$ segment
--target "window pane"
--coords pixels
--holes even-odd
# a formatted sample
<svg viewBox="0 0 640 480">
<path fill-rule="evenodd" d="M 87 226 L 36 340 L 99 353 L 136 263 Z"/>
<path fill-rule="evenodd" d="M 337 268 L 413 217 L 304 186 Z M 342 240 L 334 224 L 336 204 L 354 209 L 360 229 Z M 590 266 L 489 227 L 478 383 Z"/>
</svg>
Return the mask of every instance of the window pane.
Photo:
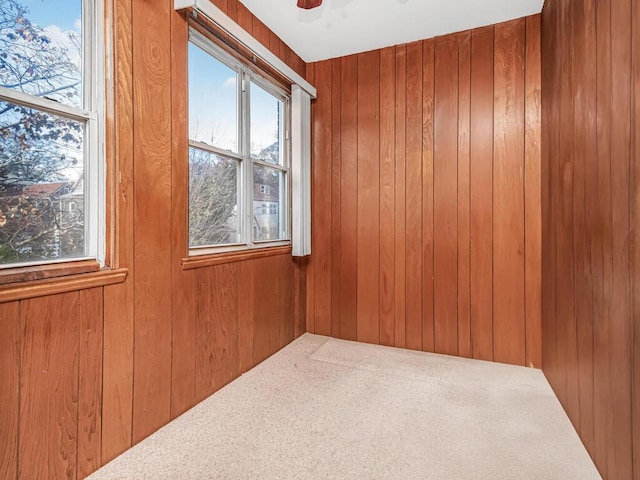
<svg viewBox="0 0 640 480">
<path fill-rule="evenodd" d="M 237 95 L 238 73 L 190 42 L 189 47 L 189 138 L 216 147 L 238 153 L 238 136 Z"/>
<path fill-rule="evenodd" d="M 84 124 L 17 105 L 0 102 L 0 264 L 51 260 L 85 256 L 83 153 Z"/>
<path fill-rule="evenodd" d="M 283 185 L 285 185 L 283 172 L 271 168 L 255 165 L 254 170 L 253 201 L 253 235 L 254 241 L 261 241 L 283 239 L 287 237 L 286 233 L 285 210 L 286 203 L 285 198 L 286 192 Z"/>
<path fill-rule="evenodd" d="M 1 0 L 0 5 L 0 85 L 36 96 L 50 99 L 73 106 L 82 106 L 81 44 L 81 0 Z"/>
<path fill-rule="evenodd" d="M 239 165 L 237 161 L 194 148 L 190 148 L 189 153 L 190 176 L 189 183 L 189 221 L 190 247 L 196 247 L 238 243 L 239 239 L 238 188 L 238 175 Z"/>
<path fill-rule="evenodd" d="M 283 102 L 254 83 L 251 83 L 251 130 L 250 134 L 251 142 L 251 155 L 256 158 L 275 164 L 283 165 L 283 152 L 282 148 L 284 135 L 284 106 Z"/>
</svg>

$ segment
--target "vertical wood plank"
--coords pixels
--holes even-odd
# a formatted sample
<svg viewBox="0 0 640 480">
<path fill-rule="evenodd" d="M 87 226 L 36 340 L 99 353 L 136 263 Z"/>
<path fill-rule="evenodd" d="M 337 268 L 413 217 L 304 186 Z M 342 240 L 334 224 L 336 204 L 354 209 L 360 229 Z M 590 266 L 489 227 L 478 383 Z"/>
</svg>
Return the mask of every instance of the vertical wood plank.
<svg viewBox="0 0 640 480">
<path fill-rule="evenodd" d="M 574 105 L 573 142 L 576 160 L 574 164 L 573 229 L 573 239 L 575 279 L 575 312 L 576 316 L 579 399 L 579 422 L 577 429 L 585 446 L 589 452 L 593 452 L 593 373 L 593 284 L 591 272 L 590 255 L 591 234 L 589 230 L 592 213 L 591 199 L 594 191 L 589 178 L 593 173 L 596 147 L 595 108 L 595 93 L 596 83 L 595 70 L 590 67 L 591 62 L 595 60 L 595 12 L 593 2 L 576 2 L 572 7 L 571 13 L 574 17 L 573 61 L 572 68 Z M 532 336 L 529 330 L 529 297 L 527 297 L 527 328 L 528 338 Z M 529 39 L 531 27 L 527 23 L 527 36 Z M 527 230 L 527 240 L 531 233 Z"/>
<path fill-rule="evenodd" d="M 21 362 L 19 432 L 19 478 L 69 478 L 74 480 L 77 476 L 78 408 L 79 328 L 82 321 L 78 314 L 78 291 L 62 294 L 21 301 L 22 348 Z"/>
<path fill-rule="evenodd" d="M 312 240 L 313 250 L 315 302 L 314 310 L 315 314 L 315 333 L 322 335 L 331 335 L 332 320 L 331 315 L 331 229 L 332 222 L 331 197 L 332 148 L 331 139 L 331 114 L 332 100 L 331 96 L 332 78 L 331 61 L 324 61 L 315 64 L 315 83 L 319 85 L 320 91 L 314 103 L 314 114 L 312 118 L 313 138 L 313 190 Z"/>
<path fill-rule="evenodd" d="M 610 64 L 611 60 L 611 5 L 609 0 L 596 3 L 597 64 L 603 67 L 597 69 L 596 111 L 597 115 L 597 159 L 598 199 L 593 240 L 596 248 L 592 256 L 595 269 L 594 274 L 599 274 L 597 290 L 594 286 L 594 302 L 596 306 L 594 313 L 594 434 L 595 441 L 594 452 L 594 460 L 600 472 L 606 476 L 609 468 L 608 461 L 608 450 L 614 442 L 613 435 L 608 418 L 611 398 L 608 378 L 611 367 L 608 353 L 610 342 L 609 312 L 611 297 L 612 260 L 611 253 L 611 124 L 611 88 L 612 84 Z"/>
<path fill-rule="evenodd" d="M 341 264 L 342 260 L 341 241 L 341 134 L 342 127 L 341 122 L 341 60 L 338 58 L 331 61 L 332 84 L 331 89 L 331 218 L 331 333 L 334 337 L 340 337 L 341 275 Z"/>
<path fill-rule="evenodd" d="M 282 315 L 281 307 L 282 303 L 281 299 L 286 293 L 283 286 L 288 284 L 284 276 L 278 275 L 280 265 L 278 257 L 267 257 L 253 260 L 254 268 L 254 292 L 253 296 L 254 302 L 254 315 L 253 362 L 255 366 L 277 351 L 279 347 L 274 341 L 272 331 L 280 329 L 280 319 Z M 269 281 L 265 282 L 266 277 Z"/>
<path fill-rule="evenodd" d="M 19 394 L 21 345 L 20 312 L 19 302 L 0 304 L 0 374 L 0 403 L 2 410 L 0 417 L 0 453 L 0 478 L 12 479 L 17 478 L 18 466 L 18 430 L 19 408 Z"/>
<path fill-rule="evenodd" d="M 77 458 L 78 478 L 83 479 L 101 466 L 101 432 L 102 420 L 101 416 L 102 394 L 103 346 L 103 288 L 98 288 L 78 291 L 78 299 L 77 316 L 75 320 L 79 322 L 79 366 L 78 375 L 79 379 L 78 406 L 78 434 Z"/>
<path fill-rule="evenodd" d="M 341 199 L 342 203 L 340 212 L 341 252 L 342 259 L 340 273 L 341 278 L 340 289 L 340 337 L 349 340 L 357 340 L 357 279 L 358 197 L 358 108 L 357 102 L 358 68 L 356 55 L 341 58 L 341 123 L 342 127 L 341 138 Z"/>
<path fill-rule="evenodd" d="M 422 127 L 422 280 L 422 349 L 428 351 L 434 351 L 435 334 L 434 309 L 434 247 L 434 239 L 436 235 L 434 228 L 434 153 L 435 67 L 435 58 L 434 39 L 423 41 L 423 72 Z"/>
<path fill-rule="evenodd" d="M 540 140 L 541 136 L 541 86 L 540 27 L 540 15 L 526 18 L 526 62 L 525 83 L 526 87 L 525 98 L 525 170 L 524 174 L 525 190 L 525 283 L 526 353 L 526 366 L 541 368 L 541 210 L 540 166 L 541 162 Z"/>
<path fill-rule="evenodd" d="M 195 314 L 196 303 L 200 300 L 193 294 L 196 290 L 195 281 L 196 273 L 192 270 L 182 270 L 181 259 L 188 255 L 189 241 L 189 205 L 188 98 L 185 94 L 188 83 L 187 77 L 188 67 L 188 26 L 182 13 L 174 12 L 171 16 L 172 42 L 171 60 L 172 132 L 172 198 L 171 202 L 172 212 L 172 342 L 171 352 L 172 358 L 171 375 L 171 419 L 176 417 L 195 405 Z"/>
<path fill-rule="evenodd" d="M 379 229 L 380 221 L 379 217 L 380 147 L 379 136 L 380 56 L 379 51 L 358 54 L 358 102 L 357 111 L 358 115 L 357 140 L 358 181 L 357 268 L 357 340 L 370 343 L 378 343 L 379 339 Z"/>
<path fill-rule="evenodd" d="M 612 306 L 609 320 L 611 329 L 610 342 L 610 368 L 615 374 L 609 376 L 610 391 L 614 393 L 610 407 L 614 413 L 611 427 L 614 433 L 613 443 L 609 445 L 609 467 L 608 474 L 610 478 L 632 478 L 633 473 L 632 428 L 632 362 L 632 339 L 630 299 L 629 242 L 629 178 L 631 130 L 631 59 L 632 17 L 631 0 L 616 0 L 611 11 L 611 66 L 612 74 L 611 107 L 613 114 L 611 118 L 611 182 L 612 202 L 611 209 L 613 280 L 612 285 Z"/>
<path fill-rule="evenodd" d="M 494 106 L 494 211 L 493 222 L 494 240 L 493 244 L 494 284 L 494 359 L 501 362 L 525 365 L 524 272 L 524 105 L 524 19 L 495 25 Z"/>
<path fill-rule="evenodd" d="M 270 35 L 268 27 L 261 21 L 256 17 L 252 15 L 252 36 L 265 47 L 269 49 L 270 41 Z"/>
<path fill-rule="evenodd" d="M 640 478 L 640 338 L 640 283 L 637 278 L 640 271 L 640 112 L 640 28 L 634 27 L 640 24 L 640 2 L 634 0 L 632 7 L 632 57 L 632 128 L 631 173 L 630 177 L 631 185 L 631 259 L 632 298 L 633 306 L 632 317 L 633 341 L 633 390 L 632 394 L 633 404 L 633 426 L 633 470 L 634 478 Z"/>
<path fill-rule="evenodd" d="M 104 332 L 102 420 L 102 462 L 108 462 L 131 446 L 132 436 L 133 376 L 134 318 L 134 268 L 133 233 L 134 229 L 133 198 L 134 181 L 133 170 L 133 122 L 132 0 L 115 0 L 114 5 L 114 51 L 115 73 L 114 114 L 116 142 L 114 146 L 115 157 L 113 161 L 118 172 L 117 195 L 114 204 L 118 224 L 116 242 L 118 251 L 117 266 L 129 269 L 126 281 L 122 284 L 104 287 Z"/>
<path fill-rule="evenodd" d="M 436 38 L 435 49 L 435 114 L 434 137 L 434 230 L 438 232 L 434 244 L 434 274 L 435 278 L 434 293 L 435 352 L 444 354 L 457 355 L 458 349 L 457 287 L 458 255 L 458 230 L 457 207 L 458 169 L 457 160 L 458 132 L 458 43 L 455 36 Z"/>
<path fill-rule="evenodd" d="M 133 0 L 133 56 L 136 60 L 134 67 L 134 171 L 136 181 L 135 198 L 135 311 L 134 385 L 133 406 L 133 443 L 138 442 L 170 420 L 171 380 L 171 284 L 172 270 L 167 258 L 171 258 L 171 226 L 166 224 L 171 215 L 171 83 L 166 81 L 171 72 L 171 47 L 170 36 L 156 33 L 171 31 L 170 19 L 173 12 L 170 2 L 151 3 L 141 0 Z"/>
<path fill-rule="evenodd" d="M 253 16 L 249 10 L 245 7 L 243 3 L 239 1 L 237 5 L 237 14 L 238 18 L 237 23 L 246 31 L 250 34 L 253 34 Z"/>
<path fill-rule="evenodd" d="M 406 98 L 406 116 L 405 133 L 406 137 L 405 164 L 405 192 L 406 197 L 405 212 L 405 230 L 406 320 L 406 347 L 410 349 L 432 351 L 432 345 L 423 345 L 423 321 L 422 302 L 423 284 L 422 193 L 422 127 L 423 51 L 423 42 L 415 42 L 407 45 Z"/>
<path fill-rule="evenodd" d="M 403 348 L 406 344 L 406 236 L 405 232 L 406 222 L 406 164 L 405 159 L 406 137 L 406 93 L 407 89 L 406 76 L 406 45 L 395 46 L 396 89 L 395 97 L 395 233 L 395 319 L 394 346 Z"/>
<path fill-rule="evenodd" d="M 457 305 L 458 315 L 457 350 L 459 355 L 465 357 L 472 357 L 471 339 L 470 306 L 470 145 L 470 104 L 471 32 L 464 32 L 458 36 L 458 58 L 459 62 L 458 91 L 458 196 L 457 200 L 458 214 L 458 249 L 457 253 L 458 259 L 457 284 L 458 300 Z"/>
<path fill-rule="evenodd" d="M 242 294 L 238 304 L 238 341 L 240 368 L 240 373 L 244 373 L 253 367 L 253 350 L 254 332 L 253 328 L 254 304 L 254 288 L 253 261 L 245 261 L 238 264 L 238 273 L 240 285 L 242 286 Z"/>
<path fill-rule="evenodd" d="M 316 333 L 315 328 L 315 259 L 311 257 L 305 269 L 307 290 L 306 301 L 306 331 L 312 333 Z M 314 155 L 314 146 L 316 142 L 313 124 L 310 129 L 311 141 L 311 174 L 313 178 L 316 159 Z M 306 71 L 306 78 L 313 84 L 315 84 L 315 64 L 308 64 Z M 311 185 L 311 213 L 315 212 L 315 199 L 314 192 L 315 188 L 312 180 Z M 316 112 L 316 101 L 311 101 L 311 122 L 315 118 Z M 314 221 L 312 217 L 312 231 Z M 312 233 L 311 231 L 313 241 L 313 230 Z"/>
<path fill-rule="evenodd" d="M 470 255 L 471 325 L 473 358 L 485 360 L 493 360 L 493 193 L 493 117 L 494 75 L 493 67 L 494 49 L 494 26 L 478 29 L 472 31 L 470 121 Z"/>
<path fill-rule="evenodd" d="M 380 272 L 379 282 L 380 302 L 379 308 L 380 320 L 380 344 L 394 346 L 394 330 L 395 260 L 394 242 L 395 238 L 394 222 L 395 198 L 395 159 L 394 155 L 395 125 L 395 50 L 392 46 L 381 50 L 380 55 L 380 185 Z"/>
</svg>

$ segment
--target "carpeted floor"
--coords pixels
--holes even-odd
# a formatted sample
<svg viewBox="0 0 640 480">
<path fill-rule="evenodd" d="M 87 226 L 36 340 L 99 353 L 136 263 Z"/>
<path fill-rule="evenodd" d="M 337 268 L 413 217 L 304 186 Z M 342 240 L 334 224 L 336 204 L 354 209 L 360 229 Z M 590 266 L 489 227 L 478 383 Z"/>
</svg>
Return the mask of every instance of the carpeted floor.
<svg viewBox="0 0 640 480">
<path fill-rule="evenodd" d="M 540 370 L 348 342 L 306 334 L 88 478 L 92 480 L 141 479 L 259 479 L 263 480 L 312 479 L 387 479 L 588 480 L 601 478 Z"/>
</svg>

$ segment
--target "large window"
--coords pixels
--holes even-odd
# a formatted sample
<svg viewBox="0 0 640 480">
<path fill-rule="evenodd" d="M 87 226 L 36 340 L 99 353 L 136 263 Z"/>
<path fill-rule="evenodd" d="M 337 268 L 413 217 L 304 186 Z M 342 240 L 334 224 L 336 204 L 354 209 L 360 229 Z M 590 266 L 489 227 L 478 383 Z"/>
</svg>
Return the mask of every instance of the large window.
<svg viewBox="0 0 640 480">
<path fill-rule="evenodd" d="M 84 258 L 101 258 L 103 249 L 100 165 L 98 107 L 101 103 L 101 84 L 98 66 L 101 58 L 95 38 L 98 32 L 99 0 L 0 0 L 0 268 Z"/>
<path fill-rule="evenodd" d="M 255 72 L 193 30 L 190 35 L 189 52 L 189 239 L 191 253 L 206 253 L 214 251 L 275 245 L 289 242 L 289 152 L 290 96 L 273 83 Z"/>
</svg>

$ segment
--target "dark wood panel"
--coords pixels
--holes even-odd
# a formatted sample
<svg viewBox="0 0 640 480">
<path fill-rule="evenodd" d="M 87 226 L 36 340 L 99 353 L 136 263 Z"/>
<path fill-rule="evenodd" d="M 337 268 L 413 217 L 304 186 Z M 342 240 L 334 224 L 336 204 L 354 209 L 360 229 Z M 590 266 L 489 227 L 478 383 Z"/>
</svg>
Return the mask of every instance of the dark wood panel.
<svg viewBox="0 0 640 480">
<path fill-rule="evenodd" d="M 380 192 L 379 188 L 380 174 L 379 106 L 380 90 L 380 51 L 358 54 L 358 90 L 357 159 L 358 163 L 357 176 L 358 186 L 357 209 L 358 213 L 357 236 L 357 340 L 370 343 L 379 343 L 379 264 Z"/>
<path fill-rule="evenodd" d="M 325 61 L 315 64 L 315 81 L 318 85 L 322 85 L 318 98 L 314 103 L 314 113 L 312 123 L 314 141 L 312 154 L 313 158 L 313 177 L 314 181 L 312 191 L 314 208 L 317 213 L 312 220 L 312 241 L 314 260 L 315 328 L 316 333 L 323 335 L 332 335 L 331 300 L 331 237 L 323 232 L 331 231 L 332 219 L 331 196 L 332 150 L 331 137 L 332 99 L 331 95 L 332 79 L 332 61 Z"/>
<path fill-rule="evenodd" d="M 464 32 L 458 36 L 458 146 L 457 225 L 458 233 L 457 258 L 457 331 L 458 355 L 465 357 L 471 357 L 472 350 L 471 337 L 470 302 L 470 126 L 471 38 L 471 32 Z"/>
<path fill-rule="evenodd" d="M 435 48 L 435 114 L 434 137 L 434 230 L 438 232 L 434 244 L 434 263 L 435 291 L 434 296 L 435 352 L 453 355 L 458 354 L 458 320 L 457 310 L 458 294 L 457 287 L 458 265 L 458 167 L 457 163 L 458 149 L 458 40 L 454 35 L 436 39 Z"/>
<path fill-rule="evenodd" d="M 423 66 L 422 131 L 422 349 L 426 351 L 434 351 L 435 333 L 434 312 L 434 240 L 435 236 L 434 223 L 434 144 L 435 102 L 435 41 L 431 39 L 423 42 Z"/>
<path fill-rule="evenodd" d="M 493 122 L 486 121 L 487 111 L 493 111 L 493 84 L 494 26 L 472 31 L 470 120 L 470 278 L 471 300 L 471 322 L 473 357 L 484 360 L 493 360 Z"/>
<path fill-rule="evenodd" d="M 240 373 L 244 373 L 253 367 L 254 329 L 253 325 L 254 309 L 254 270 L 252 261 L 238 263 L 238 270 L 239 284 L 242 288 L 242 295 L 238 305 L 238 343 L 240 367 Z"/>
<path fill-rule="evenodd" d="M 77 475 L 78 445 L 78 381 L 80 325 L 83 319 L 79 317 L 78 305 L 79 297 L 78 291 L 58 295 L 31 299 L 21 303 L 22 342 L 20 376 L 19 449 L 19 478 L 66 478 L 75 479 Z"/>
<path fill-rule="evenodd" d="M 525 115 L 525 169 L 524 174 L 525 192 L 525 293 L 526 343 L 526 365 L 541 369 L 541 288 L 541 182 L 541 73 L 540 38 L 540 17 L 538 15 L 526 18 Z"/>
<path fill-rule="evenodd" d="M 406 139 L 406 91 L 407 85 L 406 68 L 407 56 L 406 45 L 395 47 L 395 69 L 396 81 L 395 104 L 395 209 L 394 213 L 395 231 L 395 276 L 394 280 L 395 290 L 395 319 L 394 346 L 401 347 L 406 347 L 406 256 L 406 237 L 405 233 L 406 221 L 406 159 L 405 155 Z"/>
<path fill-rule="evenodd" d="M 542 182 L 543 248 L 543 369 L 604 479 L 629 479 L 637 477 L 638 422 L 637 417 L 638 366 L 634 352 L 636 313 L 638 263 L 637 122 L 637 102 L 640 38 L 637 30 L 638 2 L 631 0 L 587 0 L 580 2 L 548 2 L 542 14 L 543 170 Z"/>
<path fill-rule="evenodd" d="M 318 74 L 328 62 L 311 63 L 306 71 L 321 93 L 313 108 L 314 118 L 331 117 L 331 128 L 314 134 L 314 163 L 330 157 L 330 165 L 315 166 L 313 217 L 314 221 L 314 253 L 306 270 L 317 285 L 307 284 L 307 325 L 310 332 L 325 333 L 353 340 L 364 328 L 376 343 L 429 351 L 441 351 L 493 361 L 499 340 L 502 361 L 539 366 L 541 351 L 540 333 L 541 257 L 540 182 L 540 16 L 502 23 L 499 55 L 494 51 L 494 26 L 332 60 L 330 73 Z M 510 251 L 510 260 L 494 258 L 494 224 L 503 246 Z M 494 71 L 499 73 L 500 96 L 494 102 Z M 500 291 L 494 289 L 494 261 L 500 270 Z M 370 72 L 363 64 L 374 55 L 380 64 Z M 499 174 L 500 188 L 494 192 L 494 170 Z M 499 166 L 495 165 L 494 139 L 499 151 Z M 494 310 L 494 299 L 500 303 L 501 319 Z M 324 325 L 322 332 L 315 327 L 320 320 Z M 502 205 L 494 204 L 494 193 Z M 507 311 L 519 311 L 515 318 Z M 494 320 L 501 324 L 494 331 Z"/>
<path fill-rule="evenodd" d="M 494 360 L 517 364 L 525 364 L 525 327 L 524 304 L 525 297 L 524 270 L 524 68 L 525 41 L 525 19 L 515 20 L 495 26 L 494 104 L 493 234 L 494 304 Z"/>
<path fill-rule="evenodd" d="M 18 469 L 18 441 L 19 395 L 20 348 L 21 344 L 20 313 L 18 302 L 0 304 L 0 374 L 0 405 L 2 405 L 2 415 L 0 415 L 0 453 L 0 478 L 16 478 Z"/>
<path fill-rule="evenodd" d="M 422 212 L 422 124 L 423 54 L 423 42 L 415 42 L 407 45 L 406 64 L 405 176 L 405 271 L 406 305 L 405 316 L 406 348 L 423 350 L 423 321 L 422 299 L 423 289 Z M 432 351 L 433 345 L 424 347 L 428 351 Z"/>
<path fill-rule="evenodd" d="M 380 160 L 379 183 L 380 197 L 379 201 L 380 235 L 380 254 L 379 301 L 380 323 L 379 328 L 380 344 L 394 346 L 394 313 L 395 276 L 394 253 L 395 229 L 394 221 L 395 197 L 395 116 L 395 50 L 392 46 L 380 51 Z"/>
<path fill-rule="evenodd" d="M 341 123 L 342 85 L 342 64 L 341 59 L 337 58 L 331 61 L 331 119 L 330 123 L 331 129 L 331 239 L 331 328 L 332 336 L 340 337 L 341 311 L 341 273 L 342 257 L 341 242 L 341 212 L 342 196 L 341 181 L 342 177 L 341 168 L 342 143 L 341 138 L 342 127 Z"/>
</svg>

